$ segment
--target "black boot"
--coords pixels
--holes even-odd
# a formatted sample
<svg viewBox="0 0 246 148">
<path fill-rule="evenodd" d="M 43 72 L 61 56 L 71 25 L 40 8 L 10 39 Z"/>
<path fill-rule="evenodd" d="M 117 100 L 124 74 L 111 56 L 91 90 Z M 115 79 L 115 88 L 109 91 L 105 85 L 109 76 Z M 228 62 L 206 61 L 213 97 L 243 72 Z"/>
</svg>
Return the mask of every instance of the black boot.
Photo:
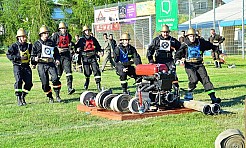
<svg viewBox="0 0 246 148">
<path fill-rule="evenodd" d="M 51 92 L 47 94 L 48 100 L 49 98 L 49 103 L 54 103 L 54 99 L 52 95 L 52 92 Z"/>
<path fill-rule="evenodd" d="M 216 103 L 220 103 L 221 101 L 221 99 L 220 98 L 216 98 L 215 93 L 216 92 L 213 92 L 209 94 L 210 97 L 212 101 L 212 104 Z"/>
<path fill-rule="evenodd" d="M 84 89 L 87 90 L 89 85 L 90 79 L 91 78 L 86 78 L 85 84 L 84 85 Z"/>
<path fill-rule="evenodd" d="M 76 90 L 72 88 L 68 88 L 68 94 L 70 95 L 74 93 L 75 91 Z"/>
<path fill-rule="evenodd" d="M 219 61 L 214 61 L 215 68 L 218 68 L 219 67 L 218 62 Z"/>
<path fill-rule="evenodd" d="M 60 89 L 56 89 L 54 90 L 56 94 L 56 98 L 57 102 L 59 102 L 60 104 L 61 100 L 61 99 L 59 95 L 60 93 Z"/>
<path fill-rule="evenodd" d="M 25 96 L 29 93 L 23 92 L 22 93 L 21 100 L 24 106 L 25 104 L 26 106 Z"/>
<path fill-rule="evenodd" d="M 101 89 L 101 86 L 100 82 L 95 84 L 97 84 L 97 89 L 100 93 Z"/>
<path fill-rule="evenodd" d="M 17 105 L 19 106 L 23 106 L 22 99 L 21 101 L 21 96 L 20 95 L 16 96 L 17 98 Z"/>
<path fill-rule="evenodd" d="M 127 87 L 128 84 L 126 83 L 122 83 L 121 86 L 122 86 L 123 94 L 128 94 Z"/>
</svg>

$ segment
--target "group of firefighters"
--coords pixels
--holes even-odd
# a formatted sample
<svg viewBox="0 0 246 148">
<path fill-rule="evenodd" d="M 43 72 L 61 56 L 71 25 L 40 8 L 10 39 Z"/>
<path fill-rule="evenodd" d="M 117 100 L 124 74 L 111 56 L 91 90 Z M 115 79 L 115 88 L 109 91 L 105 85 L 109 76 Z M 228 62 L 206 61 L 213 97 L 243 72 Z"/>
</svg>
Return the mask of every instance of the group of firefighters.
<svg viewBox="0 0 246 148">
<path fill-rule="evenodd" d="M 37 68 L 40 79 L 42 84 L 42 88 L 48 98 L 50 103 L 54 103 L 54 99 L 52 93 L 52 89 L 49 83 L 49 79 L 51 79 L 53 90 L 54 90 L 57 102 L 61 102 L 60 94 L 61 84 L 60 79 L 64 70 L 66 75 L 68 94 L 72 94 L 76 91 L 73 87 L 72 65 L 71 50 L 73 45 L 74 49 L 73 52 L 77 54 L 76 60 L 81 62 L 80 65 L 83 65 L 83 70 L 85 77 L 84 89 L 87 90 L 90 82 L 90 77 L 93 72 L 98 92 L 101 91 L 101 74 L 104 70 L 107 61 L 110 61 L 112 68 L 115 68 L 117 75 L 119 75 L 123 93 L 128 93 L 127 89 L 128 85 L 127 80 L 127 76 L 133 77 L 137 83 L 142 80 L 136 76 L 134 65 L 142 64 L 141 58 L 136 49 L 130 43 L 131 38 L 129 33 L 123 33 L 120 38 L 120 43 L 117 45 L 111 34 L 110 40 L 107 38 L 107 34 L 103 34 L 104 38 L 104 45 L 102 49 L 97 39 L 93 35 L 90 28 L 88 26 L 84 26 L 82 30 L 83 37 L 75 36 L 77 42 L 72 43 L 72 36 L 68 33 L 66 24 L 62 21 L 59 25 L 59 31 L 49 36 L 50 31 L 47 26 L 42 26 L 39 31 L 39 39 L 33 45 L 28 43 L 27 42 L 27 35 L 24 29 L 20 28 L 17 32 L 16 39 L 18 41 L 10 46 L 6 54 L 8 59 L 12 61 L 13 65 L 14 76 L 16 81 L 14 85 L 15 90 L 15 94 L 17 98 L 17 104 L 20 106 L 26 105 L 25 97 L 31 89 L 33 85 L 32 80 L 32 72 L 31 68 Z M 205 90 L 211 98 L 212 103 L 221 103 L 220 99 L 216 97 L 213 85 L 210 80 L 204 65 L 202 54 L 205 50 L 212 50 L 217 53 L 218 49 L 218 45 L 222 41 L 218 41 L 216 45 L 212 44 L 216 40 L 222 39 L 214 34 L 209 41 L 199 38 L 195 30 L 190 28 L 184 36 L 182 43 L 170 35 L 170 30 L 167 25 L 163 25 L 160 35 L 153 39 L 147 51 L 147 58 L 149 63 L 153 63 L 166 64 L 169 69 L 176 69 L 175 65 L 182 60 L 189 80 L 188 91 L 185 95 L 185 99 L 193 99 L 193 92 L 199 80 L 203 85 Z M 101 69 L 99 68 L 98 59 L 98 55 L 105 56 Z M 173 83 L 175 90 L 179 90 L 178 78 L 176 74 L 175 80 Z M 216 66 L 220 66 L 218 62 Z"/>
</svg>

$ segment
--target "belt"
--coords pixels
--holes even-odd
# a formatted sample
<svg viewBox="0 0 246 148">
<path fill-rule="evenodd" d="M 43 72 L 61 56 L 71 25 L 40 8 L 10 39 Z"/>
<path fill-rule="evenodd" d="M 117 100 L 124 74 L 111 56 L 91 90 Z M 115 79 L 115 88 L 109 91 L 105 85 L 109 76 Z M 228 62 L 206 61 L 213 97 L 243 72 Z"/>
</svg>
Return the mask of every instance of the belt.
<svg viewBox="0 0 246 148">
<path fill-rule="evenodd" d="M 60 53 L 69 51 L 69 48 L 58 48 L 59 52 Z"/>
<path fill-rule="evenodd" d="M 47 63 L 54 62 L 54 59 L 52 58 L 41 58 L 37 61 L 40 62 Z"/>
<path fill-rule="evenodd" d="M 91 57 L 91 56 L 95 55 L 95 52 L 82 52 L 82 55 L 87 57 Z"/>
<path fill-rule="evenodd" d="M 184 60 L 187 62 L 196 63 L 201 61 L 203 59 L 199 58 L 191 58 Z"/>
</svg>

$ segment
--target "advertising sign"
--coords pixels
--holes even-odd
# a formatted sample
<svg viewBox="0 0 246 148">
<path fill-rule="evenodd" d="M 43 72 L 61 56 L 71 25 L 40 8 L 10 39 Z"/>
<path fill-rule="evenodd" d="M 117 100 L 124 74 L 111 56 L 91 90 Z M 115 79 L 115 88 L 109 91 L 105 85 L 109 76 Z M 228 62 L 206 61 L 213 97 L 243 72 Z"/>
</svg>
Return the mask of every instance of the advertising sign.
<svg viewBox="0 0 246 148">
<path fill-rule="evenodd" d="M 169 26 L 170 30 L 178 30 L 178 0 L 156 0 L 156 31 L 160 31 L 163 25 L 165 24 Z"/>
<path fill-rule="evenodd" d="M 119 30 L 120 28 L 120 26 L 118 22 L 113 22 L 111 21 L 115 21 L 119 20 L 119 14 L 118 5 L 117 7 L 113 7 L 109 8 L 95 10 L 94 13 L 94 23 L 101 23 L 103 24 L 95 25 L 95 30 L 98 31 L 115 30 Z"/>
<path fill-rule="evenodd" d="M 136 3 L 137 16 L 145 16 L 155 14 L 155 1 L 148 1 L 146 2 L 142 2 Z"/>
</svg>

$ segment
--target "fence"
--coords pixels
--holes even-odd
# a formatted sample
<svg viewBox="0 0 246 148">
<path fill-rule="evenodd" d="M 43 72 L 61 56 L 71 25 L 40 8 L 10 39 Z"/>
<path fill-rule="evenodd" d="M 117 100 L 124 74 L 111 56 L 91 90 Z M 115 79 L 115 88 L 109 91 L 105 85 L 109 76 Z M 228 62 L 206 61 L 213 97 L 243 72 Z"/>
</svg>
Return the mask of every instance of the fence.
<svg viewBox="0 0 246 148">
<path fill-rule="evenodd" d="M 116 41 L 119 41 L 120 35 L 121 33 L 126 32 L 130 33 L 131 37 L 131 44 L 136 47 L 141 55 L 146 56 L 146 49 L 154 37 L 155 37 L 161 33 L 156 32 L 155 28 L 156 22 L 155 18 L 155 14 L 146 16 L 134 18 L 129 20 L 125 19 L 116 21 L 110 23 L 118 23 L 120 29 L 116 30 L 102 31 L 97 31 L 95 27 L 102 26 L 100 27 L 106 26 L 107 23 L 94 23 L 92 26 L 93 31 L 98 40 L 101 45 L 103 45 L 103 33 L 113 34 Z M 221 47 L 224 53 L 228 55 L 238 55 L 242 54 L 242 43 L 241 38 L 242 34 L 240 30 L 240 26 L 232 26 L 228 27 L 223 27 L 223 29 L 216 27 L 216 33 L 220 34 L 225 37 L 225 40 Z M 212 10 L 213 5 L 211 0 L 191 0 L 191 18 L 194 18 L 208 11 Z M 179 24 L 187 20 L 189 15 L 189 0 L 179 0 L 178 5 L 179 9 L 178 14 L 179 12 Z M 212 28 L 212 24 L 210 27 L 204 27 L 204 24 L 196 24 L 195 29 L 199 30 L 202 37 L 207 40 L 210 35 L 210 29 Z M 107 8 L 124 5 L 124 4 L 128 4 L 137 3 L 145 0 L 133 0 L 135 1 L 120 2 L 113 4 L 101 6 L 94 7 L 95 10 L 100 9 Z M 171 36 L 178 38 L 181 30 L 176 31 L 172 31 Z M 223 4 L 223 2 L 218 0 L 216 4 L 216 7 Z M 209 26 L 206 23 L 205 26 Z"/>
</svg>

